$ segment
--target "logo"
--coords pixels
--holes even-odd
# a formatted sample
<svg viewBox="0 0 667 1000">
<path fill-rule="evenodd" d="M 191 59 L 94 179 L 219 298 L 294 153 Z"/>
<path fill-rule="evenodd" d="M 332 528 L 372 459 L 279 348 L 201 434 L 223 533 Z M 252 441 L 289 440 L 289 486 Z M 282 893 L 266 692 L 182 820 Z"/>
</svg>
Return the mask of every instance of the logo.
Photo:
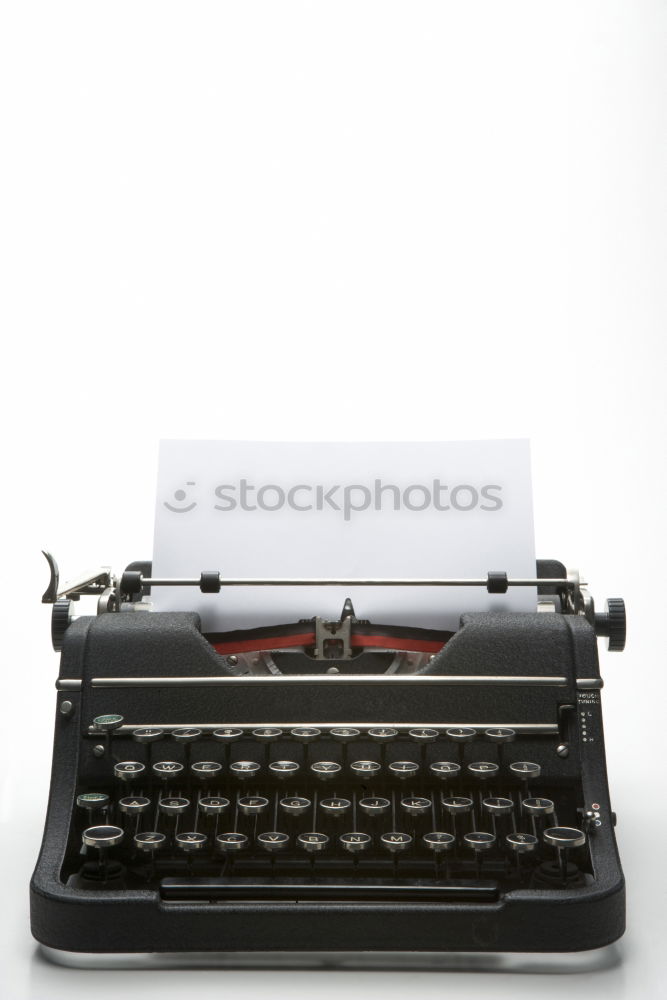
<svg viewBox="0 0 667 1000">
<path fill-rule="evenodd" d="M 376 479 L 368 484 L 319 484 L 299 483 L 289 486 L 272 483 L 256 484 L 244 478 L 235 483 L 221 484 L 213 488 L 211 499 L 212 509 L 222 513 L 237 511 L 251 512 L 255 511 L 274 512 L 286 509 L 297 512 L 336 512 L 346 521 L 367 510 L 419 512 L 432 509 L 442 512 L 495 512 L 503 509 L 502 486 L 497 484 L 445 484 L 438 478 L 427 483 L 416 483 L 402 486 Z M 172 499 L 163 501 L 163 506 L 172 513 L 182 514 L 192 511 L 199 505 L 184 488 L 174 490 Z M 196 486 L 195 481 L 189 481 L 184 485 L 191 487 Z"/>
<path fill-rule="evenodd" d="M 187 494 L 186 490 L 179 488 L 174 491 L 173 498 L 180 506 L 175 506 L 167 501 L 164 501 L 164 507 L 174 513 L 187 513 L 195 509 L 197 502 L 193 501 L 183 507 L 183 503 L 187 501 Z M 185 484 L 187 487 L 196 486 L 195 482 L 190 481 Z"/>
</svg>

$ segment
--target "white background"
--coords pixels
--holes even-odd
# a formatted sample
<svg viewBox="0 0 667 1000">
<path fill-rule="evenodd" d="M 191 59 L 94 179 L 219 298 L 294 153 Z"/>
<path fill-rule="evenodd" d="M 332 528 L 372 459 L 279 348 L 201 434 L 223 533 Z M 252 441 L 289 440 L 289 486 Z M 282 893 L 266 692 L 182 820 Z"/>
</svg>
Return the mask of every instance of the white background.
<svg viewBox="0 0 667 1000">
<path fill-rule="evenodd" d="M 4 994 L 12 998 L 151 996 L 365 996 L 486 996 L 658 997 L 664 970 L 664 720 L 665 301 L 667 10 L 660 2 L 394 2 L 279 3 L 17 2 L 2 4 L 0 30 L 3 369 L 2 373 L 3 483 L 2 931 Z M 48 644 L 49 612 L 38 603 L 46 580 L 39 549 L 50 544 L 67 575 L 98 561 L 119 565 L 150 553 L 158 437 L 436 439 L 494 436 L 532 438 L 538 553 L 585 569 L 597 600 L 619 593 L 628 600 L 631 632 L 624 656 L 602 654 L 610 779 L 628 888 L 628 933 L 599 972 L 522 972 L 78 972 L 52 967 L 38 957 L 28 932 L 27 885 L 39 844 L 48 786 L 56 662 Z"/>
</svg>

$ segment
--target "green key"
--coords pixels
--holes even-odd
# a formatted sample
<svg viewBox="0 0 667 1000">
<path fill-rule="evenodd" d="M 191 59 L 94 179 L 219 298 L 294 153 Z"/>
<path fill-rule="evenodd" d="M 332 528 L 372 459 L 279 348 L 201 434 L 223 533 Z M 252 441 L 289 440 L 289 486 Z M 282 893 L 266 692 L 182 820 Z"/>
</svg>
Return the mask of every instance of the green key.
<svg viewBox="0 0 667 1000">
<path fill-rule="evenodd" d="M 109 805 L 109 797 L 106 793 L 91 792 L 79 794 L 76 801 L 78 806 L 85 809 L 104 808 Z"/>
<path fill-rule="evenodd" d="M 104 732 L 110 732 L 120 727 L 124 721 L 123 716 L 116 714 L 108 714 L 95 717 L 93 721 L 94 728 Z"/>
</svg>

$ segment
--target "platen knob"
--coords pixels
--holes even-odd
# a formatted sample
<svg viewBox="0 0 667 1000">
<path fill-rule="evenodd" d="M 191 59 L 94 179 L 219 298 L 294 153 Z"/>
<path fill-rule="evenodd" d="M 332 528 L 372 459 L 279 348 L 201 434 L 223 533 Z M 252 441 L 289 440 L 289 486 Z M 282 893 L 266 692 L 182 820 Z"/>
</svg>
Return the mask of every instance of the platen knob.
<svg viewBox="0 0 667 1000">
<path fill-rule="evenodd" d="M 606 603 L 606 613 L 595 613 L 595 632 L 597 636 L 608 637 L 608 651 L 621 651 L 625 648 L 626 636 L 626 613 L 624 600 L 620 598 L 609 598 Z"/>
<path fill-rule="evenodd" d="M 62 598 L 55 601 L 52 607 L 51 624 L 51 638 L 54 651 L 59 652 L 62 650 L 66 631 L 70 624 L 71 618 L 71 600 Z"/>
</svg>

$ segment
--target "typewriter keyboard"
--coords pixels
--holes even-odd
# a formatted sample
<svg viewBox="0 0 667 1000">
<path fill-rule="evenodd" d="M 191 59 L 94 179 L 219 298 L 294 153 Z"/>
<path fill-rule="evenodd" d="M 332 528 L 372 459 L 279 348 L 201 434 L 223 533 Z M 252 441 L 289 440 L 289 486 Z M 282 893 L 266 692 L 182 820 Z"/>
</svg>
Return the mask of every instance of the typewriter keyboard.
<svg viewBox="0 0 667 1000">
<path fill-rule="evenodd" d="M 553 737 L 518 734 L 508 728 L 363 727 L 325 725 L 181 728 L 126 726 L 120 716 L 107 715 L 95 719 L 95 772 L 79 784 L 63 876 L 80 887 L 158 888 L 165 899 L 314 898 L 326 899 L 407 898 L 495 899 L 503 892 L 516 887 L 569 888 L 592 881 L 580 783 L 548 766 L 554 755 Z"/>
</svg>

